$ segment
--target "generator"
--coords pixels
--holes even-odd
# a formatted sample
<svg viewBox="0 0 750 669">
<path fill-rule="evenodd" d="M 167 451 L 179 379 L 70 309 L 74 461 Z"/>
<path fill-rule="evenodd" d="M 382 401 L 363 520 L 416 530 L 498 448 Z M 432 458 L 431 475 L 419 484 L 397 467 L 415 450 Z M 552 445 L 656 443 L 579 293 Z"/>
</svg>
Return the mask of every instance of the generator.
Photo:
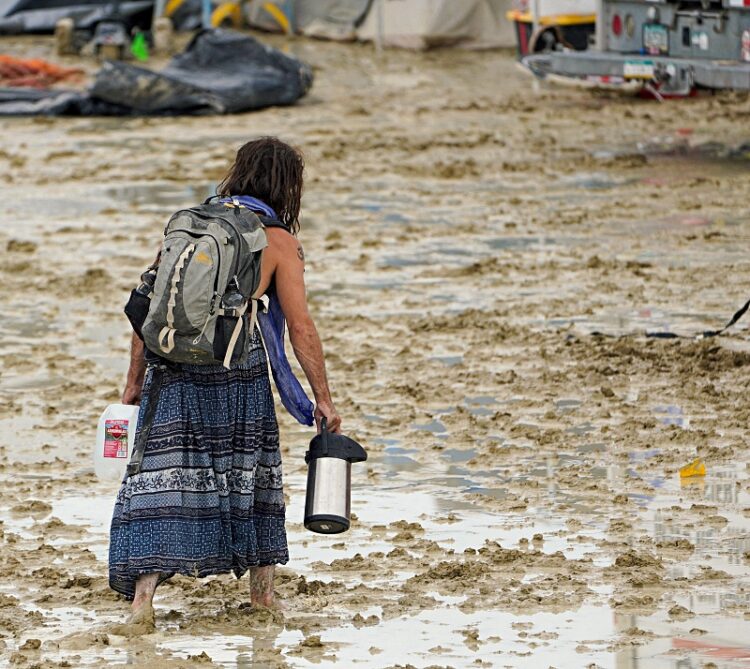
<svg viewBox="0 0 750 669">
<path fill-rule="evenodd" d="M 687 95 L 699 88 L 750 90 L 750 0 L 597 0 L 597 18 L 593 44 L 583 52 L 564 49 L 545 54 L 529 55 L 522 59 L 524 66 L 541 78 L 562 77 L 577 79 L 594 84 L 639 84 L 657 97 Z"/>
</svg>

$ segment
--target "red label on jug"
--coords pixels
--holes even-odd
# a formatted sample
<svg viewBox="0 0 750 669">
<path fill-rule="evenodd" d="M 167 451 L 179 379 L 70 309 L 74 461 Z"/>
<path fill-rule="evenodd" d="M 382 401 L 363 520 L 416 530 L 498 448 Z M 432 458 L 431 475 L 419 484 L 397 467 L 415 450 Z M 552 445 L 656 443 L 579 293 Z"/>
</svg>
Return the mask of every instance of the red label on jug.
<svg viewBox="0 0 750 669">
<path fill-rule="evenodd" d="M 105 435 L 103 456 L 106 458 L 126 458 L 128 451 L 128 420 L 105 420 Z"/>
</svg>

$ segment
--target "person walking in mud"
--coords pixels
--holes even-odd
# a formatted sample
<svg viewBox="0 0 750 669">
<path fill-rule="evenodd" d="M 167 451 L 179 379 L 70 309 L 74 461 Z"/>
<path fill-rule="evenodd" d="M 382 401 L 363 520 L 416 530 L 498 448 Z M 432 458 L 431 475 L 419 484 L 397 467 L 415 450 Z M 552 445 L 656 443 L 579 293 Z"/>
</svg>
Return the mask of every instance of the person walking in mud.
<svg viewBox="0 0 750 669">
<path fill-rule="evenodd" d="M 250 571 L 250 603 L 263 607 L 279 607 L 273 588 L 275 565 L 288 562 L 279 436 L 267 365 L 266 351 L 256 327 L 247 336 L 249 355 L 243 364 L 179 364 L 163 379 L 138 473 L 125 478 L 117 497 L 112 520 L 109 557 L 109 586 L 132 600 L 132 615 L 115 633 L 138 634 L 154 629 L 153 597 L 158 584 L 177 573 L 199 577 L 232 572 L 238 577 Z M 272 295 L 287 321 L 292 346 L 313 391 L 316 404 L 314 414 L 319 426 L 324 417 L 330 430 L 339 433 L 341 422 L 330 395 L 321 343 L 306 303 L 303 248 L 297 240 L 304 165 L 300 152 L 276 138 L 266 137 L 243 144 L 217 192 L 219 196 L 257 213 L 265 225 L 267 245 L 262 252 L 257 296 Z M 139 420 L 141 430 L 157 357 L 133 334 L 130 365 L 122 401 L 126 404 L 142 403 Z"/>
</svg>

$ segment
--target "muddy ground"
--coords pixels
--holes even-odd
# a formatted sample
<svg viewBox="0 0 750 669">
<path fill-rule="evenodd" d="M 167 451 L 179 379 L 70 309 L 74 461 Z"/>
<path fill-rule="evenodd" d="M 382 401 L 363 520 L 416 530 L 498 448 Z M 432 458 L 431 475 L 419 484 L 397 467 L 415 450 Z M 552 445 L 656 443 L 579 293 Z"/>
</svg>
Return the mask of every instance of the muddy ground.
<svg viewBox="0 0 750 669">
<path fill-rule="evenodd" d="M 662 104 L 610 95 L 535 86 L 508 54 L 447 51 L 419 54 L 299 40 L 288 47 L 316 67 L 315 87 L 298 106 L 224 118 L 144 119 L 17 119 L 0 121 L 0 249 L 0 514 L 0 665 L 15 667 L 431 667 L 741 667 L 750 665 L 750 456 L 746 444 L 750 348 L 742 325 L 721 339 L 649 339 L 645 331 L 671 331 L 689 335 L 720 326 L 750 294 L 750 133 L 748 96 L 725 94 Z M 371 460 L 354 468 L 354 529 L 337 538 L 311 535 L 301 525 L 305 478 L 304 450 L 311 435 L 281 411 L 291 558 L 276 580 L 288 610 L 277 615 L 248 609 L 248 583 L 226 576 L 198 582 L 179 576 L 157 591 L 157 633 L 136 641 L 106 634 L 107 625 L 125 617 L 128 605 L 106 586 L 107 530 L 116 485 L 95 479 L 90 458 L 98 414 L 120 394 L 127 362 L 128 328 L 121 311 L 129 289 L 152 256 L 168 214 L 209 194 L 241 142 L 259 134 L 277 134 L 303 148 L 309 165 L 301 238 L 307 252 L 309 297 L 326 349 L 335 399 L 348 431 L 368 447 Z M 2 51 L 51 58 L 49 40 L 4 39 Z M 681 483 L 678 470 L 699 455 L 708 475 Z"/>
</svg>

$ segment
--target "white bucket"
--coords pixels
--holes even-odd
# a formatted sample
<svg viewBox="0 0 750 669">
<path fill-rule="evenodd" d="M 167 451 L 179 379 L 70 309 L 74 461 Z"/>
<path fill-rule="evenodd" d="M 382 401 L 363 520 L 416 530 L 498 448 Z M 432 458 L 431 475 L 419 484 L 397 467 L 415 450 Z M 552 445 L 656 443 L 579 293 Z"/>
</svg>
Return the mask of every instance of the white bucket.
<svg viewBox="0 0 750 669">
<path fill-rule="evenodd" d="M 112 404 L 107 407 L 101 415 L 98 423 L 97 436 L 93 457 L 96 476 L 102 480 L 122 480 L 133 449 L 138 418 L 139 406 L 118 404 Z"/>
</svg>

